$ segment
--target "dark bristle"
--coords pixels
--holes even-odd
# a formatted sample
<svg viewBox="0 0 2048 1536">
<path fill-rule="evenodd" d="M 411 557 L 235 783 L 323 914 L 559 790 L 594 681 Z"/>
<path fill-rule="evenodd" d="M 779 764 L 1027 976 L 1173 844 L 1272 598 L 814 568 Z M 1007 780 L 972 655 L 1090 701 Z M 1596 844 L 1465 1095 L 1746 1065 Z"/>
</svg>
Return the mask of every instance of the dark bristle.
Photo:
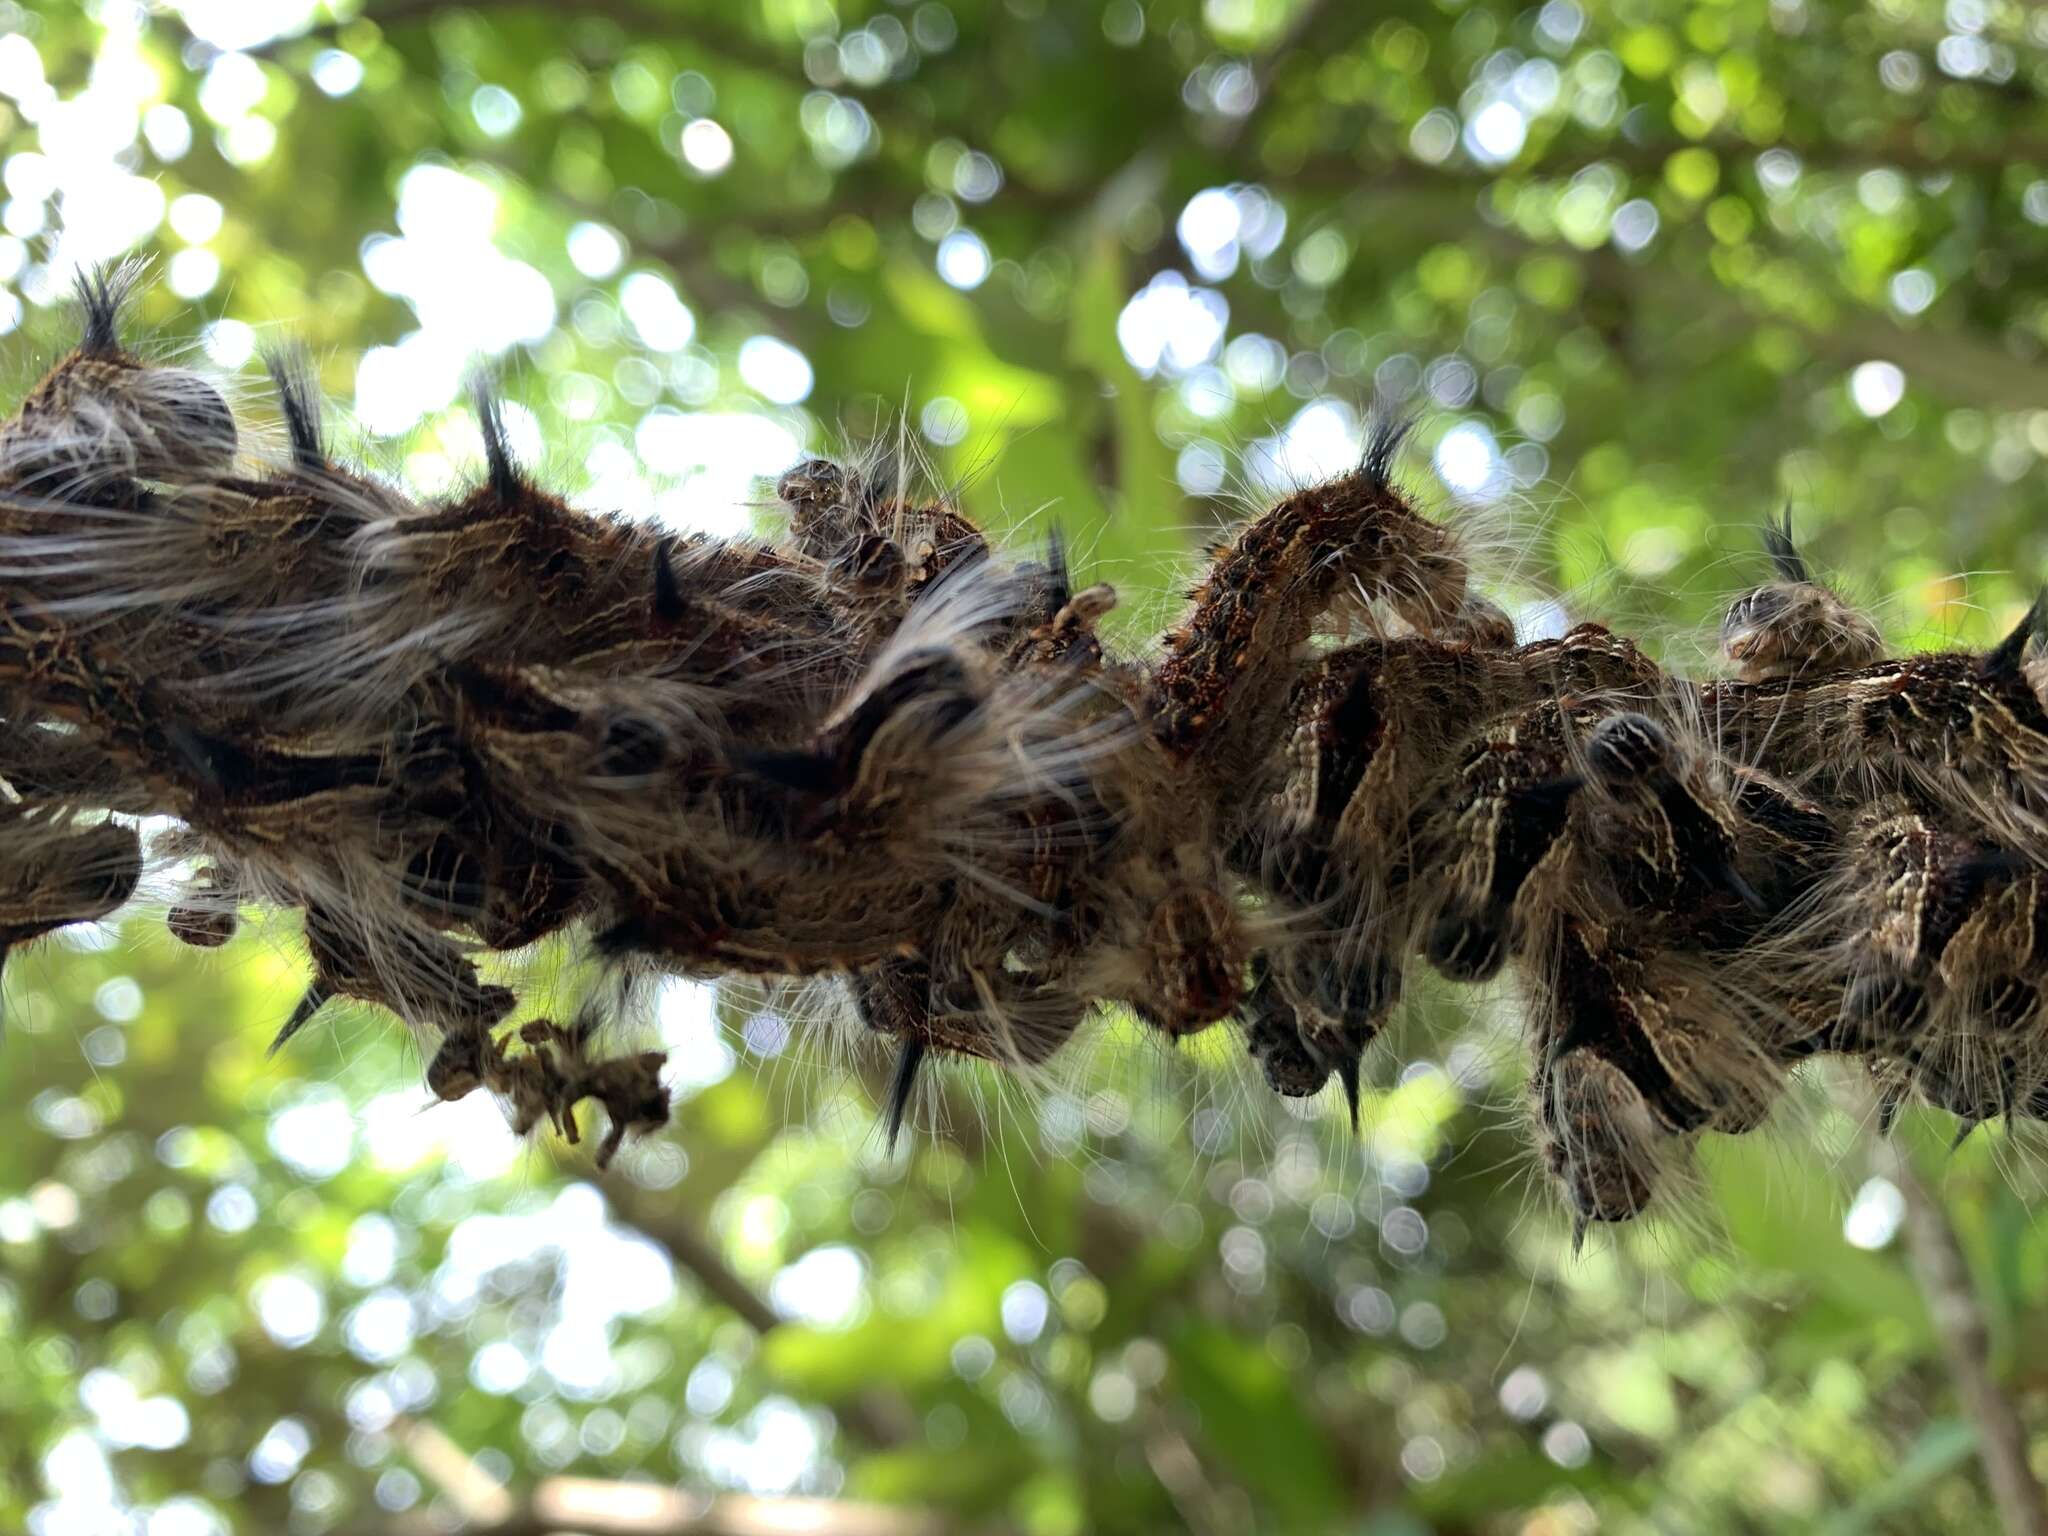
<svg viewBox="0 0 2048 1536">
<path fill-rule="evenodd" d="M 2036 634 L 2048 631 L 2048 589 L 2044 589 L 2008 635 L 1992 650 L 1985 655 L 1979 666 L 1979 674 L 1986 679 L 2017 675 L 2029 644 Z"/>
<path fill-rule="evenodd" d="M 271 1043 L 266 1053 L 266 1057 L 274 1057 L 280 1049 L 309 1023 L 333 995 L 324 983 L 317 980 L 310 984 Z"/>
<path fill-rule="evenodd" d="M 1044 557 L 1046 590 L 1045 610 L 1056 615 L 1072 598 L 1072 583 L 1069 559 L 1062 531 L 1055 525 L 1047 531 Z"/>
<path fill-rule="evenodd" d="M 1763 532 L 1765 549 L 1780 580 L 1792 583 L 1807 583 L 1811 581 L 1810 571 L 1795 545 L 1792 534 L 1791 511 L 1789 503 L 1782 511 L 1782 521 L 1766 520 Z"/>
<path fill-rule="evenodd" d="M 279 408 L 289 440 L 293 467 L 304 473 L 318 473 L 327 467 L 328 459 L 322 429 L 321 401 L 310 358 L 300 348 L 290 348 L 267 354 L 264 360 L 278 398 Z"/>
<path fill-rule="evenodd" d="M 893 1155 L 915 1091 L 919 1072 L 928 1053 L 928 1047 L 921 1037 L 910 1035 L 905 1037 L 898 1054 L 891 1082 L 886 1110 L 886 1128 L 888 1149 Z"/>
<path fill-rule="evenodd" d="M 74 285 L 81 311 L 81 336 L 78 349 L 83 354 L 102 357 L 118 355 L 124 350 L 119 335 L 120 316 L 132 289 L 136 273 L 130 264 L 107 264 L 78 274 Z"/>
<path fill-rule="evenodd" d="M 686 612 L 687 603 L 672 560 L 673 536 L 664 534 L 656 539 L 653 552 L 653 604 L 656 617 L 663 622 L 671 624 L 681 621 Z"/>
<path fill-rule="evenodd" d="M 1376 487 L 1384 489 L 1391 485 L 1396 460 L 1403 445 L 1416 426 L 1416 419 L 1384 407 L 1376 407 L 1369 428 L 1360 467 L 1367 479 Z"/>
<path fill-rule="evenodd" d="M 1582 1256 L 1585 1241 L 1591 1225 L 1589 1218 L 1582 1213 L 1574 1213 L 1572 1220 L 1571 1251 L 1575 1261 Z"/>
<path fill-rule="evenodd" d="M 486 381 L 479 379 L 472 384 L 473 402 L 484 444 L 487 464 L 487 482 L 490 490 L 499 501 L 509 504 L 522 499 L 527 489 L 525 481 L 510 451 L 505 432 L 501 400 Z"/>
</svg>

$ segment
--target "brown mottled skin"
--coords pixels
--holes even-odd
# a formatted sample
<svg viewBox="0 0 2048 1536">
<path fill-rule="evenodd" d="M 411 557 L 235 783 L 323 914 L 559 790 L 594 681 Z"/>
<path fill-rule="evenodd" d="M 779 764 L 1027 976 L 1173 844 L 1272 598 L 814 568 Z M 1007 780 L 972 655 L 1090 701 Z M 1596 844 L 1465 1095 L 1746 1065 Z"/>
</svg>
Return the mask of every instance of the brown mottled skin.
<svg viewBox="0 0 2048 1536">
<path fill-rule="evenodd" d="M 1151 689 L 1154 732 L 1176 759 L 1205 758 L 1230 771 L 1267 736 L 1260 726 L 1280 711 L 1273 681 L 1287 675 L 1317 623 L 1352 583 L 1385 601 L 1423 629 L 1451 616 L 1464 594 L 1465 572 L 1447 530 L 1419 516 L 1381 474 L 1362 468 L 1334 481 L 1292 494 L 1249 525 L 1221 552 L 1193 594 L 1194 606 L 1179 628 L 1168 635 L 1165 656 L 1154 672 Z"/>
</svg>

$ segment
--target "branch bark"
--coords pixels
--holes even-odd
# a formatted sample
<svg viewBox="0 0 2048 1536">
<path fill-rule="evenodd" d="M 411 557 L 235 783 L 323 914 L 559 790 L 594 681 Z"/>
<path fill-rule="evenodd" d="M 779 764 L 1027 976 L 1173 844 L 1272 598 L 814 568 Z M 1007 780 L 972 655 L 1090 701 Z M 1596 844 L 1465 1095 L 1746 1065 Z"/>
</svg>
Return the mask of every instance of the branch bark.
<svg viewBox="0 0 2048 1536">
<path fill-rule="evenodd" d="M 466 1522 L 456 1528 L 466 1536 L 792 1536 L 945 1536 L 952 1524 L 932 1512 L 866 1503 L 802 1497 L 780 1498 L 734 1495 L 711 1498 L 652 1483 L 557 1477 L 540 1482 L 531 1499 L 497 1519 Z M 349 1536 L 448 1536 L 445 1522 L 426 1516 L 403 1516 L 380 1525 L 358 1527 Z"/>
<path fill-rule="evenodd" d="M 726 1262 L 722 1254 L 693 1224 L 671 1211 L 658 1210 L 624 1180 L 610 1180 L 605 1191 L 616 1214 L 662 1248 L 676 1265 L 693 1275 L 706 1292 L 733 1311 L 755 1334 L 765 1337 L 788 1321 Z M 867 1444 L 881 1449 L 902 1443 L 916 1431 L 916 1418 L 908 1402 L 895 1391 L 880 1387 L 866 1389 L 837 1407 L 848 1428 Z"/>
<path fill-rule="evenodd" d="M 1143 1438 L 1145 1459 L 1191 1536 L 1228 1536 L 1236 1527 L 1225 1500 L 1208 1478 L 1193 1446 L 1162 1412 L 1155 1412 Z"/>
<path fill-rule="evenodd" d="M 709 1294 L 730 1309 L 757 1334 L 768 1334 L 786 1320 L 726 1262 L 713 1244 L 690 1223 L 671 1212 L 659 1212 L 638 1196 L 637 1187 L 628 1187 L 618 1180 L 607 1181 L 606 1195 L 617 1214 L 663 1249 L 675 1264 L 691 1273 Z"/>
<path fill-rule="evenodd" d="M 2012 1397 L 1995 1377 L 1991 1363 L 1989 1329 L 1959 1241 L 1939 1197 L 1925 1184 L 1909 1157 L 1887 1143 L 1879 1153 L 1886 1175 L 1898 1186 L 1905 1203 L 1905 1225 L 1910 1263 L 1929 1306 L 1960 1401 L 1976 1427 L 1978 1451 L 2006 1536 L 2048 1536 L 2048 1500 L 2030 1465 L 2028 1432 Z"/>
<path fill-rule="evenodd" d="M 392 1434 L 411 1462 L 424 1474 L 465 1523 L 491 1524 L 513 1518 L 518 1505 L 506 1488 L 440 1427 L 428 1421 L 402 1417 L 393 1423 Z"/>
</svg>

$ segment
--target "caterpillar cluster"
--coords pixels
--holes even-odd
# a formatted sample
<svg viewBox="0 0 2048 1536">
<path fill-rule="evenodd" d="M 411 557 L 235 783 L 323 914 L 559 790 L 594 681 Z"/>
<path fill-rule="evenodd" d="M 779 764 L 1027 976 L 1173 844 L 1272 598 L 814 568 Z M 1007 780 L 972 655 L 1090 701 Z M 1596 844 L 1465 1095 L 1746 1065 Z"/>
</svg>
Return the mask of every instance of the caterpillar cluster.
<svg viewBox="0 0 2048 1536">
<path fill-rule="evenodd" d="M 593 1015 L 509 1024 L 518 998 L 475 962 L 564 935 L 605 964 L 677 975 L 831 980 L 899 1058 L 887 1116 L 893 1138 L 927 1058 L 957 1053 L 1020 1069 L 1046 1062 L 1101 1005 L 1120 1005 L 1169 1039 L 1228 1022 L 1278 1095 L 1359 1094 L 1360 1064 L 1419 964 L 1462 982 L 1511 973 L 1524 999 L 1535 1134 L 1580 1224 L 1633 1219 L 1696 1136 L 1759 1126 L 1795 1066 L 1820 1052 L 1861 1057 L 1893 1107 L 1914 1095 L 1965 1117 L 2048 1116 L 2048 657 L 2042 604 L 1993 650 L 1888 656 L 1875 626 L 1813 576 L 1782 527 L 1768 537 L 1776 575 L 1727 611 L 1724 676 L 1681 678 L 1597 623 L 1528 644 L 1478 588 L 1457 530 L 1422 514 L 1394 476 L 1402 428 L 1381 425 L 1354 470 L 1286 496 L 1217 549 L 1182 621 L 1145 655 L 1122 655 L 1097 632 L 1115 591 L 1075 583 L 1056 539 L 1036 559 L 1006 560 L 954 505 L 907 496 L 887 474 L 816 459 L 780 477 L 788 533 L 771 544 L 694 537 L 573 509 L 521 472 L 489 396 L 478 397 L 487 473 L 468 493 L 425 504 L 332 458 L 305 372 L 272 367 L 289 458 L 253 472 L 222 394 L 195 373 L 144 364 L 118 336 L 123 274 L 83 282 L 84 335 L 0 432 L 0 943 L 11 946 L 122 906 L 143 878 L 142 818 L 173 824 L 152 850 L 190 873 L 167 921 L 188 944 L 220 944 L 249 905 L 301 912 L 315 977 L 275 1042 L 280 1045 L 337 996 L 381 1004 L 422 1034 L 434 1094 L 499 1093 L 523 1129 L 548 1119 L 573 1137 L 583 1099 L 607 1113 L 600 1161 L 670 1112 L 658 1053 L 605 1058 Z"/>
</svg>

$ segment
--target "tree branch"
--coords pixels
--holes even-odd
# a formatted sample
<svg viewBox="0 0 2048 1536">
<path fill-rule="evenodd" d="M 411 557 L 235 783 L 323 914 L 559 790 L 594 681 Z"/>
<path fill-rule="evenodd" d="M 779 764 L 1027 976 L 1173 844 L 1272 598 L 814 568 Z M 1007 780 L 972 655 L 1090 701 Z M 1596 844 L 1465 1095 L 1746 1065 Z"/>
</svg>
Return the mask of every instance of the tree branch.
<svg viewBox="0 0 2048 1536">
<path fill-rule="evenodd" d="M 738 1274 L 695 1226 L 672 1211 L 656 1210 L 635 1186 L 615 1178 L 606 1182 L 606 1195 L 617 1215 L 665 1251 L 674 1264 L 693 1275 L 706 1292 L 730 1309 L 758 1335 L 767 1336 L 788 1320 Z M 885 1448 L 905 1441 L 916 1429 L 916 1418 L 907 1400 L 890 1389 L 866 1388 L 838 1408 L 849 1428 L 868 1445 Z"/>
<path fill-rule="evenodd" d="M 2048 1536 L 2048 1500 L 2030 1465 L 2028 1432 L 2015 1403 L 1994 1376 L 1990 1359 L 1989 1331 L 1962 1249 L 1940 1200 L 1925 1184 L 1909 1157 L 1885 1142 L 1877 1156 L 1904 1199 L 1908 1254 L 1943 1346 L 1957 1394 L 1977 1430 L 1977 1449 L 2007 1536 Z"/>
<path fill-rule="evenodd" d="M 822 1536 L 937 1536 L 944 1526 L 935 1515 L 890 1506 L 812 1498 L 723 1497 L 709 1500 L 651 1486 L 559 1477 L 544 1481 L 534 1492 L 531 1527 L 510 1523 L 477 1536 L 523 1536 L 527 1528 L 537 1533 L 573 1529 L 594 1536 L 785 1536 L 794 1531 Z"/>
<path fill-rule="evenodd" d="M 1170 1422 L 1164 1412 L 1155 1412 L 1150 1418 L 1143 1441 L 1145 1459 L 1191 1536 L 1222 1536 L 1234 1526 L 1226 1502 L 1204 1473 L 1199 1456 L 1184 1434 Z"/>
<path fill-rule="evenodd" d="M 606 20 L 643 35 L 673 38 L 714 52 L 737 64 L 759 72 L 787 75 L 793 61 L 778 51 L 718 21 L 715 12 L 680 16 L 646 0 L 580 0 L 573 13 L 577 18 Z M 330 40 L 351 25 L 367 20 L 382 31 L 425 21 L 449 10 L 505 11 L 527 10 L 549 18 L 560 16 L 556 7 L 545 0 L 383 0 L 366 6 L 346 21 L 323 23 L 279 37 L 250 51 L 260 57 L 273 57 L 281 49 L 304 42 Z"/>
<path fill-rule="evenodd" d="M 733 1311 L 756 1333 L 767 1335 L 786 1320 L 728 1264 L 714 1245 L 688 1221 L 672 1212 L 654 1210 L 635 1187 L 616 1179 L 607 1181 L 606 1196 L 617 1214 L 663 1249 L 675 1264 L 691 1273 L 709 1294 Z"/>
<path fill-rule="evenodd" d="M 490 1523 L 510 1519 L 516 1512 L 516 1502 L 499 1481 L 436 1424 L 402 1415 L 392 1425 L 391 1433 L 409 1459 L 439 1491 L 464 1521 Z"/>
<path fill-rule="evenodd" d="M 709 1497 L 650 1482 L 554 1477 L 539 1483 L 531 1499 L 498 1518 L 456 1526 L 463 1536 L 793 1536 L 945 1536 L 951 1524 L 932 1512 L 866 1503 L 802 1497 L 774 1498 L 745 1495 Z M 448 1536 L 444 1518 L 415 1515 L 355 1528 L 348 1536 Z"/>
</svg>

